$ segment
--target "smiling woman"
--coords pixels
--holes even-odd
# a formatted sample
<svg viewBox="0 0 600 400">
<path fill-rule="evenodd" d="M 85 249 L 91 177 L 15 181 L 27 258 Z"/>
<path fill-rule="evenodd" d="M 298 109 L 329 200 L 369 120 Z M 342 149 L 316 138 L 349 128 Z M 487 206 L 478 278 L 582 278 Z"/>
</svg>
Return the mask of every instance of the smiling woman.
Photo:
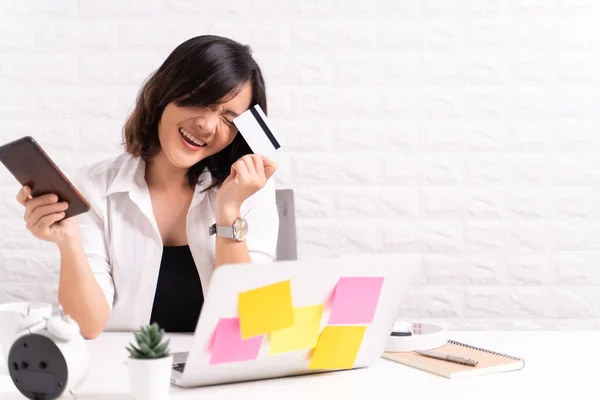
<svg viewBox="0 0 600 400">
<path fill-rule="evenodd" d="M 124 134 L 128 152 L 148 159 L 158 154 L 161 148 L 173 163 L 189 169 L 188 174 L 190 184 L 195 185 L 198 177 L 205 167 L 209 169 L 214 178 L 213 186 L 220 185 L 229 174 L 230 165 L 244 155 L 252 152 L 241 135 L 237 135 L 232 119 L 246 110 L 252 105 L 258 104 L 267 113 L 266 89 L 261 70 L 251 55 L 249 48 L 226 38 L 211 36 L 203 36 L 184 42 L 175 49 L 140 91 L 135 109 L 125 125 Z M 180 136 L 188 136 L 189 141 L 183 140 L 194 153 L 176 153 L 180 147 Z M 200 152 L 194 143 L 207 143 Z M 214 137 L 209 137 L 211 132 L 217 133 Z"/>
<path fill-rule="evenodd" d="M 132 330 L 155 321 L 168 332 L 191 332 L 195 328 L 213 270 L 225 263 L 274 262 L 279 220 L 276 206 L 273 176 L 277 165 L 259 154 L 253 154 L 232 120 L 257 103 L 267 113 L 266 89 L 262 74 L 248 47 L 227 38 L 208 35 L 189 39 L 176 48 L 142 86 L 134 109 L 126 121 L 123 131 L 125 152 L 117 157 L 82 168 L 72 180 L 92 206 L 89 213 L 57 222 L 68 205 L 59 203 L 52 195 L 31 198 L 29 188 L 23 187 L 16 198 L 25 208 L 26 227 L 37 237 L 57 244 L 61 257 L 59 300 L 64 310 L 78 322 L 85 337 L 93 338 L 105 329 Z"/>
</svg>

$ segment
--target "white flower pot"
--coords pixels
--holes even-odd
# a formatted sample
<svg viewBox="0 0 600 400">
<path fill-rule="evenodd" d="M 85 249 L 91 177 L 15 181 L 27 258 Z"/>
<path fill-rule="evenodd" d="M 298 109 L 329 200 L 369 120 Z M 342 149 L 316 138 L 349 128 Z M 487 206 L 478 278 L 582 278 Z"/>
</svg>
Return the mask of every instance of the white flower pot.
<svg viewBox="0 0 600 400">
<path fill-rule="evenodd" d="M 157 359 L 137 359 L 129 358 L 128 363 L 129 377 L 131 393 L 135 399 L 142 400 L 161 400 L 168 399 L 171 381 L 171 375 L 173 356 L 169 355 L 170 356 Z"/>
</svg>

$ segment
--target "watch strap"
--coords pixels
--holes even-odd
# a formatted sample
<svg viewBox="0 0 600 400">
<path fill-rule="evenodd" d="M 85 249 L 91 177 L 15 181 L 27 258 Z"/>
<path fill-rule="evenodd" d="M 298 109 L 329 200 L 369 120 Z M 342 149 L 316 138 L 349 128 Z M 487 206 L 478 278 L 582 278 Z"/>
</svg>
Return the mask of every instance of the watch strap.
<svg viewBox="0 0 600 400">
<path fill-rule="evenodd" d="M 216 234 L 220 237 L 233 238 L 234 238 L 234 230 L 233 226 L 218 226 L 214 224 L 209 227 L 209 236 Z"/>
<path fill-rule="evenodd" d="M 217 236 L 221 237 L 230 238 L 234 238 L 234 230 L 233 226 L 216 226 L 216 232 Z"/>
</svg>

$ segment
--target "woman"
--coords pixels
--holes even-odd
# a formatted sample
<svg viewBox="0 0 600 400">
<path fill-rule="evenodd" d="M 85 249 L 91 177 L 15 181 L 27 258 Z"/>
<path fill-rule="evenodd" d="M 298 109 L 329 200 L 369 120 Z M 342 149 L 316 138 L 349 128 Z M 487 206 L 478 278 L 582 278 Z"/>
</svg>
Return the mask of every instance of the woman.
<svg viewBox="0 0 600 400">
<path fill-rule="evenodd" d="M 61 202 L 53 195 L 31 198 L 29 187 L 22 187 L 16 198 L 25 208 L 26 227 L 37 238 L 56 243 L 61 257 L 58 298 L 65 312 L 78 322 L 84 337 L 92 339 L 104 330 L 136 330 L 140 325 L 156 322 L 169 332 L 189 332 L 194 331 L 213 269 L 224 264 L 274 261 L 278 224 L 273 175 L 277 166 L 267 158 L 253 154 L 231 120 L 257 103 L 267 113 L 265 86 L 261 72 L 247 47 L 226 38 L 200 35 L 179 45 L 143 86 L 123 131 L 125 152 L 116 158 L 98 163 L 78 171 L 72 181 L 90 203 L 91 211 L 77 217 L 61 220 L 68 205 Z M 232 235 L 233 227 L 242 234 Z"/>
</svg>

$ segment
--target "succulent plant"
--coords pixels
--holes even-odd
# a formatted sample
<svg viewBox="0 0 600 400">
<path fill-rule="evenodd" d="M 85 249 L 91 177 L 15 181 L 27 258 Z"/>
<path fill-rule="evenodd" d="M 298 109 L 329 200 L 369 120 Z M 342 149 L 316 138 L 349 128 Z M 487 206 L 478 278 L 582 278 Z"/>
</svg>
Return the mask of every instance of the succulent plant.
<svg viewBox="0 0 600 400">
<path fill-rule="evenodd" d="M 164 334 L 164 330 L 156 323 L 140 327 L 140 332 L 135 332 L 133 333 L 136 340 L 136 345 L 131 343 L 126 347 L 130 354 L 131 358 L 140 359 L 153 359 L 162 358 L 170 355 L 169 350 L 169 340 L 161 344 Z"/>
</svg>

